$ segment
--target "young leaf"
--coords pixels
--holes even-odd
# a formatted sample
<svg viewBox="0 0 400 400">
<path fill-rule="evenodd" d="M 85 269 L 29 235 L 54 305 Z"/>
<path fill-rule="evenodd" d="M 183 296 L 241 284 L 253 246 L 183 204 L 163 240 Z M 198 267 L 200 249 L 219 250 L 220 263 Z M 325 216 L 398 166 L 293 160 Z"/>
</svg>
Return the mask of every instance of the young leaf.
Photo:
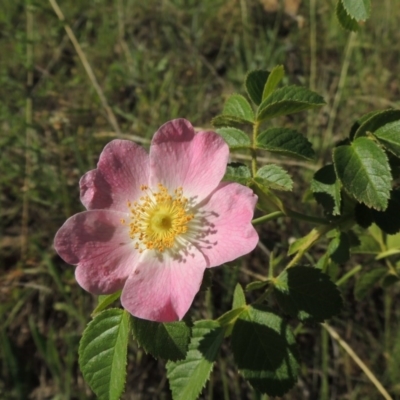
<svg viewBox="0 0 400 400">
<path fill-rule="evenodd" d="M 232 309 L 239 308 L 246 305 L 246 301 L 244 292 L 242 286 L 238 283 L 235 288 L 233 298 Z"/>
<path fill-rule="evenodd" d="M 270 74 L 265 84 L 262 95 L 262 100 L 264 100 L 274 91 L 277 84 L 281 81 L 284 76 L 284 69 L 283 65 L 279 65 L 275 67 L 274 67 L 270 73 Z"/>
<path fill-rule="evenodd" d="M 104 310 L 113 303 L 119 298 L 121 294 L 121 290 L 109 295 L 100 295 L 98 298 L 98 304 L 92 313 L 92 317 L 93 316 L 99 313 Z"/>
<path fill-rule="evenodd" d="M 100 400 L 119 400 L 124 387 L 126 375 L 126 367 L 127 349 L 129 333 L 129 324 L 130 316 L 126 311 L 119 309 L 108 309 L 95 316 L 93 320 L 89 323 L 84 332 L 79 345 L 79 362 L 80 368 L 86 381 Z"/>
<path fill-rule="evenodd" d="M 358 21 L 365 21 L 370 15 L 371 9 L 371 5 L 370 0 L 342 0 L 344 8 L 351 17 Z"/>
<path fill-rule="evenodd" d="M 334 149 L 333 156 L 334 163 L 337 175 L 346 191 L 356 199 L 370 207 L 380 210 L 386 209 L 391 189 L 391 176 L 390 169 L 387 157 L 383 150 L 372 141 L 364 137 L 360 137 L 352 142 L 351 145 L 346 145 L 340 146 Z"/>
<path fill-rule="evenodd" d="M 341 26 L 345 29 L 351 31 L 356 32 L 359 30 L 359 26 L 356 19 L 351 16 L 345 9 L 343 4 L 343 0 L 339 0 L 337 1 L 336 10 L 336 16 Z"/>
<path fill-rule="evenodd" d="M 315 155 L 311 144 L 303 135 L 296 131 L 288 128 L 271 128 L 262 132 L 261 132 L 257 138 L 256 146 L 261 149 L 282 154 L 287 156 L 309 160 L 313 159 Z"/>
<path fill-rule="evenodd" d="M 319 228 L 313 228 L 307 235 L 296 240 L 292 243 L 291 243 L 289 247 L 288 254 L 289 256 L 294 254 L 300 251 L 306 251 L 314 242 L 320 238 L 320 233 Z"/>
<path fill-rule="evenodd" d="M 396 156 L 400 158 L 400 120 L 398 120 L 387 124 L 377 129 L 374 133 L 374 135 L 385 149 L 389 151 Z"/>
<path fill-rule="evenodd" d="M 187 354 L 185 359 L 180 361 L 175 362 L 169 361 L 166 366 L 169 381 L 173 399 L 176 400 L 196 400 L 202 389 L 208 380 L 218 353 L 221 344 L 224 337 L 224 331 L 217 321 L 203 320 L 195 323 L 192 329 L 192 336 Z"/>
<path fill-rule="evenodd" d="M 337 287 L 330 279 L 328 275 L 324 273 L 319 269 L 301 266 L 285 269 L 278 277 L 275 282 L 274 292 L 278 303 L 284 312 L 303 321 L 314 321 L 321 322 L 339 313 L 342 307 L 342 299 Z"/>
<path fill-rule="evenodd" d="M 271 280 L 269 279 L 262 281 L 254 281 L 246 285 L 246 291 L 251 291 L 260 289 L 270 284 Z"/>
<path fill-rule="evenodd" d="M 243 149 L 251 147 L 251 143 L 250 139 L 246 133 L 239 129 L 231 127 L 226 127 L 224 128 L 220 128 L 216 130 L 216 134 L 217 133 L 224 138 L 230 149 Z"/>
<path fill-rule="evenodd" d="M 244 123 L 254 123 L 254 112 L 249 103 L 244 97 L 238 94 L 234 94 L 229 97 L 225 103 L 223 110 L 222 115 L 237 118 Z"/>
<path fill-rule="evenodd" d="M 284 191 L 291 191 L 293 187 L 293 182 L 291 178 L 287 172 L 282 167 L 273 164 L 269 164 L 260 168 L 257 172 L 255 177 L 255 181 L 261 185 L 264 185 L 272 189 Z"/>
<path fill-rule="evenodd" d="M 336 175 L 333 164 L 328 164 L 316 172 L 311 183 L 311 189 L 317 202 L 321 204 L 328 213 L 334 215 L 340 215 L 341 194 L 340 193 L 340 183 Z"/>
<path fill-rule="evenodd" d="M 245 165 L 240 163 L 230 163 L 227 167 L 223 180 L 226 181 L 232 181 L 237 182 L 241 184 L 246 185 L 250 182 L 251 178 L 251 172 L 248 166 Z"/>
<path fill-rule="evenodd" d="M 233 328 L 232 335 L 232 345 L 235 361 L 241 373 L 256 390 L 271 396 L 281 396 L 293 387 L 297 379 L 297 375 L 299 370 L 298 355 L 294 336 L 289 327 L 282 318 L 271 311 L 267 307 L 260 305 L 248 306 L 246 310 L 241 313 Z"/>
<path fill-rule="evenodd" d="M 379 267 L 371 270 L 363 274 L 356 282 L 354 290 L 354 295 L 357 300 L 362 300 L 366 295 L 372 288 L 388 271 L 386 267 Z"/>
<path fill-rule="evenodd" d="M 270 74 L 267 70 L 253 70 L 255 71 L 250 71 L 247 75 L 245 79 L 245 86 L 248 94 L 252 101 L 257 105 L 261 103 L 263 95 L 263 90 L 268 78 Z"/>
<path fill-rule="evenodd" d="M 139 345 L 143 347 L 146 352 L 151 354 L 156 358 L 175 361 L 185 358 L 190 339 L 191 329 L 185 321 L 181 321 L 166 323 L 160 323 L 132 317 L 132 322 L 133 334 Z"/>
<path fill-rule="evenodd" d="M 373 133 L 379 129 L 389 123 L 394 122 L 400 120 L 400 110 L 393 109 L 390 109 L 374 113 L 370 113 L 371 117 L 365 120 L 359 127 L 354 134 L 354 138 L 358 138 L 364 136 L 369 132 Z"/>
<path fill-rule="evenodd" d="M 274 118 L 279 116 L 294 113 L 324 105 L 325 103 L 322 97 L 315 93 L 303 87 L 297 86 L 287 86 L 280 89 L 277 89 L 262 102 L 258 109 L 257 116 L 257 121 Z"/>
</svg>

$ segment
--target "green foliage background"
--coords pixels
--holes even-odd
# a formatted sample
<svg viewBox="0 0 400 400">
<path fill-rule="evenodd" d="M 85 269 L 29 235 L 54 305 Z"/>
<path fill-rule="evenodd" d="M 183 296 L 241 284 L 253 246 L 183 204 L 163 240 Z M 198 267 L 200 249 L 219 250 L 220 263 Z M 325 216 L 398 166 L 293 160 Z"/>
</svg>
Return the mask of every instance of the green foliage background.
<svg viewBox="0 0 400 400">
<path fill-rule="evenodd" d="M 173 118 L 186 117 L 197 127 L 210 127 L 210 120 L 221 111 L 225 100 L 231 93 L 246 94 L 242 83 L 247 70 L 285 65 L 285 84 L 300 84 L 311 88 L 324 97 L 327 105 L 319 110 L 283 118 L 280 125 L 306 132 L 319 158 L 316 162 L 275 160 L 290 171 L 295 180 L 294 192 L 284 196 L 288 204 L 320 212 L 316 204 L 300 198 L 299 194 L 322 162 L 330 159 L 332 144 L 346 136 L 354 119 L 369 111 L 391 107 L 399 108 L 400 9 L 398 0 L 372 1 L 372 18 L 352 37 L 340 28 L 335 18 L 335 1 L 303 1 L 299 11 L 304 23 L 279 12 L 273 15 L 265 13 L 260 0 L 117 0 L 65 1 L 60 5 L 88 60 L 122 131 L 120 137 L 129 138 L 147 146 L 149 138 L 160 125 Z M 0 399 L 89 399 L 94 397 L 82 378 L 77 365 L 78 342 L 97 300 L 79 288 L 74 279 L 72 267 L 65 265 L 55 254 L 52 243 L 55 232 L 69 216 L 83 209 L 79 202 L 78 180 L 83 173 L 94 167 L 103 146 L 116 135 L 77 55 L 50 3 L 44 0 L 31 1 L 3 0 L 0 11 L 0 365 Z M 374 372 L 389 391 L 399 398 L 400 344 L 398 303 L 400 296 L 398 283 L 385 291 L 374 286 L 358 304 L 353 293 L 357 276 L 341 288 L 346 309 L 331 323 Z M 301 380 L 284 399 L 326 399 L 330 397 L 338 399 L 379 399 L 380 395 L 337 344 L 328 341 L 317 326 L 303 331 L 297 337 L 303 360 Z M 272 222 L 260 229 L 261 246 L 253 255 L 235 265 L 214 272 L 212 289 L 196 296 L 193 313 L 196 318 L 214 318 L 228 310 L 237 279 L 244 285 L 265 272 L 270 251 L 285 254 L 289 240 L 306 234 L 308 226 L 298 222 Z M 163 361 L 154 359 L 132 343 L 129 350 L 127 385 L 124 399 L 170 399 Z M 245 383 L 232 366 L 233 356 L 223 343 L 223 354 L 202 396 L 207 399 L 262 398 Z M 330 272 L 334 278 L 343 276 L 350 266 L 342 265 L 339 270 Z M 379 268 L 379 262 L 371 258 L 363 269 Z M 320 245 L 309 256 L 312 262 L 318 261 Z M 28 71 L 32 71 L 33 85 L 26 85 Z M 32 26 L 27 28 L 27 18 L 30 14 Z M 309 38 L 315 28 L 316 42 Z M 29 111 L 30 98 L 32 102 L 31 124 Z M 244 161 L 239 153 L 234 161 Z"/>
</svg>

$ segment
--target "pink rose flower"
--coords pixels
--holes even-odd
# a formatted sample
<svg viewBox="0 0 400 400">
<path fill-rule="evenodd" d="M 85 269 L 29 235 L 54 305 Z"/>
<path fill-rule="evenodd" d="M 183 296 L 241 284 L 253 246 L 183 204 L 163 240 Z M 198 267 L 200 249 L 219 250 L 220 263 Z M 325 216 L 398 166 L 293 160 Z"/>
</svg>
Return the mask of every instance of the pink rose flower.
<svg viewBox="0 0 400 400">
<path fill-rule="evenodd" d="M 110 294 L 122 289 L 121 300 L 123 307 L 136 317 L 149 320 L 165 322 L 183 319 L 200 287 L 205 269 L 231 261 L 253 250 L 258 240 L 258 235 L 251 223 L 257 198 L 250 189 L 236 183 L 221 182 L 227 165 L 229 150 L 227 145 L 220 136 L 213 132 L 200 132 L 196 134 L 191 124 L 186 119 L 176 119 L 163 125 L 153 137 L 149 154 L 141 147 L 132 142 L 124 140 L 115 140 L 107 144 L 100 156 L 97 168 L 86 173 L 80 180 L 81 200 L 87 211 L 76 214 L 68 219 L 56 234 L 55 241 L 56 251 L 67 263 L 77 265 L 75 274 L 79 285 L 89 292 L 95 294 Z"/>
</svg>

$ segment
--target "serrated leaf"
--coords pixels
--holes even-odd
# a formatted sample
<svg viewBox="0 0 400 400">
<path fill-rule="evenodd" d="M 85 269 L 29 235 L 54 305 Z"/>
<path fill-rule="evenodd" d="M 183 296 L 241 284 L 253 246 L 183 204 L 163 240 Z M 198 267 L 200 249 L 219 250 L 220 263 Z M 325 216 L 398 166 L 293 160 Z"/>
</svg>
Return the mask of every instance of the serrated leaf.
<svg viewBox="0 0 400 400">
<path fill-rule="evenodd" d="M 340 215 L 341 196 L 340 191 L 340 183 L 336 175 L 333 164 L 328 164 L 316 172 L 311 183 L 311 189 L 318 203 L 320 203 L 329 214 L 336 215 Z"/>
<path fill-rule="evenodd" d="M 253 102 L 257 105 L 261 104 L 263 93 L 264 87 L 270 74 L 268 70 L 255 70 L 251 71 L 246 75 L 245 82 L 246 91 Z"/>
<path fill-rule="evenodd" d="M 257 172 L 255 177 L 255 181 L 261 185 L 264 185 L 272 189 L 284 191 L 291 191 L 293 187 L 293 182 L 291 178 L 287 172 L 282 167 L 273 164 L 269 164 L 260 168 Z"/>
<path fill-rule="evenodd" d="M 365 114 L 356 120 L 356 121 L 352 126 L 349 135 L 349 137 L 352 141 L 354 138 L 355 134 L 361 125 L 369 119 L 375 115 L 379 114 L 382 111 L 373 111 L 366 114 Z"/>
<path fill-rule="evenodd" d="M 314 321 L 321 322 L 339 313 L 342 307 L 342 299 L 339 291 L 336 285 L 330 280 L 329 276 L 318 269 L 310 267 L 299 266 L 285 269 L 278 277 L 275 282 L 274 292 L 278 303 L 284 312 L 303 321 Z"/>
<path fill-rule="evenodd" d="M 142 346 L 146 353 L 149 353 L 156 358 L 175 361 L 185 358 L 189 343 L 190 340 L 191 330 L 190 326 L 184 321 L 179 321 L 167 323 L 162 323 L 150 321 L 132 317 L 132 326 L 133 334 L 139 345 Z"/>
<path fill-rule="evenodd" d="M 387 272 L 387 267 L 379 267 L 371 270 L 361 275 L 357 281 L 354 290 L 354 295 L 357 300 L 362 300 L 366 295 L 372 288 Z"/>
<path fill-rule="evenodd" d="M 121 294 L 121 290 L 109 295 L 100 295 L 98 298 L 98 304 L 92 313 L 92 317 L 93 316 L 99 313 L 104 310 L 113 303 L 119 298 Z"/>
<path fill-rule="evenodd" d="M 292 129 L 286 128 L 271 128 L 262 132 L 261 132 L 257 138 L 256 146 L 261 149 L 291 157 L 300 158 L 310 160 L 314 158 L 315 156 L 311 143 L 300 133 Z"/>
<path fill-rule="evenodd" d="M 237 118 L 244 123 L 254 123 L 254 112 L 251 106 L 244 96 L 238 94 L 234 94 L 229 97 L 225 103 L 223 110 L 222 115 Z"/>
<path fill-rule="evenodd" d="M 350 242 L 349 235 L 345 232 L 341 232 L 339 231 L 331 241 L 328 247 L 327 251 L 330 257 L 334 262 L 338 264 L 342 264 L 348 261 L 350 257 Z"/>
<path fill-rule="evenodd" d="M 223 128 L 220 128 L 215 131 L 224 138 L 230 149 L 243 149 L 251 147 L 251 143 L 250 139 L 247 134 L 243 131 L 239 129 L 231 127 L 227 127 Z"/>
<path fill-rule="evenodd" d="M 342 0 L 344 8 L 351 17 L 358 21 L 364 21 L 369 18 L 371 9 L 371 5 L 370 0 Z"/>
<path fill-rule="evenodd" d="M 345 190 L 356 199 L 370 207 L 379 210 L 384 210 L 387 206 L 391 188 L 391 176 L 390 169 L 387 157 L 383 150 L 372 141 L 364 137 L 360 137 L 352 142 L 351 145 L 340 146 L 334 149 L 333 158 L 336 172 Z"/>
<path fill-rule="evenodd" d="M 251 178 L 251 172 L 248 166 L 245 165 L 240 163 L 230 163 L 227 167 L 223 180 L 226 181 L 230 181 L 237 182 L 241 184 L 246 185 L 250 182 Z"/>
<path fill-rule="evenodd" d="M 374 135 L 382 146 L 396 156 L 400 158 L 400 120 L 398 120 L 393 122 L 386 124 L 375 131 L 373 135 Z"/>
<path fill-rule="evenodd" d="M 341 26 L 345 29 L 351 31 L 356 32 L 359 30 L 359 26 L 356 19 L 351 16 L 346 10 L 344 7 L 342 0 L 338 0 L 337 3 L 335 12 L 338 20 Z"/>
<path fill-rule="evenodd" d="M 238 308 L 246 305 L 246 301 L 244 292 L 242 286 L 238 283 L 235 288 L 234 292 L 233 297 L 232 309 Z"/>
<path fill-rule="evenodd" d="M 202 320 L 194 323 L 192 330 L 192 336 L 187 354 L 185 359 L 180 361 L 175 362 L 169 361 L 166 366 L 169 381 L 173 399 L 176 400 L 195 400 L 198 396 L 208 380 L 211 372 L 224 336 L 224 329 L 215 321 Z"/>
<path fill-rule="evenodd" d="M 126 373 L 126 367 L 127 349 L 129 333 L 129 324 L 130 316 L 126 311 L 119 309 L 110 309 L 102 312 L 94 317 L 94 319 L 89 323 L 84 332 L 79 345 L 79 362 L 80 368 L 86 381 L 100 400 L 118 400 L 124 388 Z"/>
<path fill-rule="evenodd" d="M 215 127 L 226 127 L 239 126 L 244 124 L 248 124 L 248 122 L 244 122 L 243 120 L 239 118 L 234 116 L 224 115 L 218 115 L 211 120 L 212 125 Z"/>
<path fill-rule="evenodd" d="M 272 69 L 265 84 L 262 95 L 262 100 L 264 100 L 274 91 L 277 84 L 281 81 L 284 76 L 284 69 L 283 65 L 278 65 Z"/>
<path fill-rule="evenodd" d="M 366 119 L 359 127 L 354 134 L 354 138 L 358 138 L 367 135 L 368 132 L 373 133 L 382 127 L 389 123 L 394 122 L 400 120 L 400 110 L 392 109 L 382 111 L 368 114 L 366 115 L 371 115 L 370 118 Z"/>
<path fill-rule="evenodd" d="M 271 396 L 281 396 L 293 387 L 297 379 L 299 369 L 298 356 L 294 335 L 284 320 L 264 306 L 260 305 L 249 306 L 245 311 L 241 313 L 234 326 L 232 334 L 232 347 L 235 361 L 241 373 L 256 390 Z"/>
<path fill-rule="evenodd" d="M 292 85 L 294 86 L 287 86 L 276 90 L 264 100 L 259 106 L 257 114 L 257 121 L 262 121 L 280 116 L 298 112 L 309 109 L 321 106 L 325 104 L 323 98 L 316 93 L 309 90 L 303 87 Z"/>
</svg>

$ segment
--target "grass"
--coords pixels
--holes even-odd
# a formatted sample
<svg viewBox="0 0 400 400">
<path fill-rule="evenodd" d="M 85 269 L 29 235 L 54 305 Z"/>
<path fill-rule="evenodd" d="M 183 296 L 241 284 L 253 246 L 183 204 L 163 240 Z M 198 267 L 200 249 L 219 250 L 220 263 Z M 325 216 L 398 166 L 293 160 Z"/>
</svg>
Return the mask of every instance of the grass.
<svg viewBox="0 0 400 400">
<path fill-rule="evenodd" d="M 242 80 L 249 69 L 268 68 L 283 62 L 287 72 L 286 82 L 309 85 L 312 70 L 312 84 L 329 104 L 319 111 L 287 118 L 280 121 L 306 133 L 320 153 L 320 162 L 329 159 L 331 144 L 347 133 L 355 117 L 374 109 L 399 106 L 398 60 L 400 35 L 396 25 L 400 14 L 395 0 L 373 1 L 373 16 L 355 38 L 350 52 L 344 56 L 348 35 L 339 28 L 333 16 L 333 1 L 303 2 L 301 9 L 306 22 L 302 30 L 284 17 L 272 18 L 266 15 L 257 0 L 187 0 L 139 1 L 127 0 L 65 1 L 60 4 L 67 23 L 73 32 L 109 106 L 107 111 L 51 3 L 44 0 L 29 1 L 3 0 L 0 15 L 0 149 L 0 281 L 0 399 L 93 399 L 77 368 L 77 348 L 80 337 L 97 300 L 79 288 L 74 279 L 73 270 L 56 256 L 52 244 L 54 234 L 66 218 L 83 209 L 79 202 L 78 183 L 80 176 L 95 165 L 102 148 L 120 128 L 121 136 L 145 143 L 162 123 L 176 117 L 185 117 L 199 127 L 210 127 L 210 121 L 221 109 L 225 98 L 232 92 L 243 93 Z M 352 293 L 354 282 L 352 278 L 342 289 L 346 304 L 342 315 L 330 323 L 375 373 L 394 398 L 400 398 L 398 378 L 400 369 L 399 288 L 397 284 L 385 291 L 376 288 L 364 301 L 356 303 Z M 298 339 L 303 355 L 302 375 L 298 385 L 284 399 L 380 399 L 380 395 L 346 353 L 317 327 L 308 327 L 299 333 Z M 308 225 L 290 221 L 269 223 L 260 230 L 261 241 L 266 245 L 235 267 L 216 270 L 212 291 L 197 297 L 194 308 L 200 317 L 218 315 L 228 309 L 236 279 L 245 284 L 251 280 L 250 273 L 265 274 L 268 252 L 285 253 L 288 238 L 306 233 Z M 162 362 L 153 360 L 131 344 L 125 399 L 169 399 L 169 393 Z M 232 357 L 225 345 L 223 356 L 203 397 L 208 399 L 261 398 L 248 387 L 232 366 Z M 296 193 L 285 198 L 291 208 L 303 207 L 299 193 L 314 170 L 285 163 L 296 178 Z M 310 28 L 314 23 L 316 36 L 310 41 Z M 336 271 L 341 277 L 351 266 Z M 336 99 L 337 113 L 331 113 Z M 309 24 L 309 15 L 316 17 Z M 309 256 L 317 260 L 318 253 Z"/>
</svg>

